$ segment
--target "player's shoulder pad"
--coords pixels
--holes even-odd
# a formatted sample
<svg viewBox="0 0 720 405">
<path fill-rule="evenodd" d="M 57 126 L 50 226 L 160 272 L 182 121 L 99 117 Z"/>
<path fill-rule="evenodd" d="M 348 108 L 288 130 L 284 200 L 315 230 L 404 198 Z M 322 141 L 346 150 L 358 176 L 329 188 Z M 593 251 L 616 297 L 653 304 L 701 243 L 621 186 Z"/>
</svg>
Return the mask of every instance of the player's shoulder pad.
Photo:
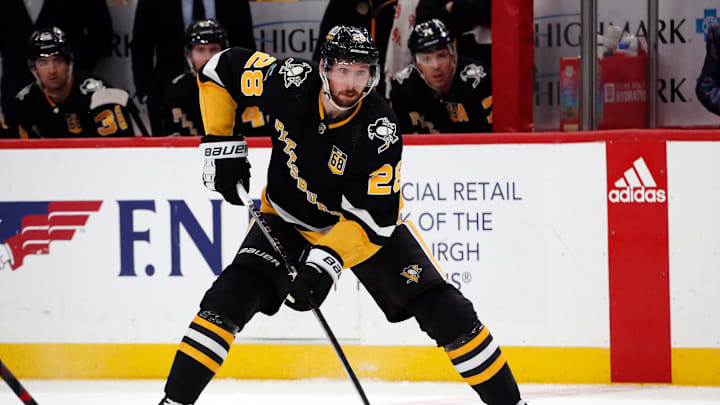
<svg viewBox="0 0 720 405">
<path fill-rule="evenodd" d="M 458 60 L 458 69 L 457 67 L 458 76 L 460 80 L 473 88 L 477 88 L 479 84 L 485 80 L 489 80 L 490 69 L 482 62 L 475 59 L 460 57 Z"/>
<path fill-rule="evenodd" d="M 90 108 L 91 110 L 103 105 L 114 104 L 120 105 L 124 107 L 127 106 L 129 95 L 127 91 L 116 88 L 102 88 L 93 92 L 91 96 Z"/>
<path fill-rule="evenodd" d="M 198 77 L 201 83 L 212 81 L 221 86 L 227 88 L 230 83 L 225 83 L 234 80 L 238 79 L 244 70 L 268 70 L 274 67 L 277 61 L 275 57 L 269 55 L 263 52 L 240 47 L 232 47 L 214 55 L 208 61 L 200 70 Z"/>
<path fill-rule="evenodd" d="M 283 77 L 283 82 L 286 89 L 293 87 L 298 88 L 306 81 L 313 70 L 318 69 L 314 62 L 303 59 L 290 57 L 279 60 L 277 64 L 279 67 L 268 71 L 268 76 L 275 74 Z"/>
<path fill-rule="evenodd" d="M 231 55 L 235 48 L 228 48 L 212 56 L 205 65 L 203 65 L 198 73 L 198 77 L 201 83 L 202 82 L 212 81 L 224 87 L 226 86 L 220 76 L 218 66 L 222 62 L 220 62 L 223 57 L 223 64 L 229 62 L 225 62 L 226 55 Z"/>
<path fill-rule="evenodd" d="M 30 93 L 32 89 L 36 84 L 37 83 L 33 82 L 22 88 L 16 95 L 16 99 L 20 100 L 18 101 L 23 101 Z"/>
</svg>

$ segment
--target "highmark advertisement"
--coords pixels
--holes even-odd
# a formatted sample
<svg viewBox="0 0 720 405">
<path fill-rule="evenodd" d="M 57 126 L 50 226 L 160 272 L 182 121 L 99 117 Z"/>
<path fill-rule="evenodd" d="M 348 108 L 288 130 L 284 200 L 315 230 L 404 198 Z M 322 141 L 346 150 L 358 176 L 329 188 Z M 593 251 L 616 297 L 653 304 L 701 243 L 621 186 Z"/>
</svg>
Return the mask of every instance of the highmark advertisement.
<svg viewBox="0 0 720 405">
<path fill-rule="evenodd" d="M 0 343 L 175 343 L 183 334 L 205 290 L 234 256 L 250 221 L 246 209 L 225 203 L 220 196 L 205 189 L 200 180 L 202 159 L 194 147 L 154 148 L 0 149 L 2 166 L 24 168 L 0 179 Z M 472 300 L 480 318 L 508 345 L 543 345 L 608 346 L 608 322 L 586 322 L 582 319 L 608 319 L 607 284 L 607 228 L 604 143 L 551 145 L 445 145 L 405 146 L 402 164 L 403 220 L 413 223 L 450 282 Z M 350 271 L 346 271 L 322 308 L 337 335 L 344 342 L 367 344 L 432 344 L 412 320 L 391 326 Z M 326 342 L 314 317 L 283 308 L 277 317 L 256 316 L 238 337 L 237 342 Z M 264 184 L 269 148 L 256 147 L 249 150 L 252 165 L 251 197 L 258 199 Z"/>
</svg>

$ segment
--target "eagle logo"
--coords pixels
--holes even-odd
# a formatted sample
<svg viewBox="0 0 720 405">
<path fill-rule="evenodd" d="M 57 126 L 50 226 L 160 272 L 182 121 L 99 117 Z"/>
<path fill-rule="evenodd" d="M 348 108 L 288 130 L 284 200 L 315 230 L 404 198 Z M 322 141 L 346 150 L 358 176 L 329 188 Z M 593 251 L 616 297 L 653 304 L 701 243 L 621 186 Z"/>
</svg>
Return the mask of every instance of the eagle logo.
<svg viewBox="0 0 720 405">
<path fill-rule="evenodd" d="M 378 149 L 378 154 L 379 154 L 388 149 L 391 144 L 393 144 L 399 140 L 397 133 L 397 124 L 392 122 L 386 117 L 376 119 L 375 123 L 368 125 L 368 135 L 371 140 L 377 138 L 383 141 L 383 144 Z"/>
<path fill-rule="evenodd" d="M 467 64 L 464 68 L 460 75 L 461 79 L 466 83 L 469 79 L 473 79 L 472 87 L 476 88 L 483 78 L 485 78 L 487 74 L 483 66 L 479 66 L 475 64 Z"/>
<path fill-rule="evenodd" d="M 420 273 L 422 272 L 422 268 L 417 264 L 413 264 L 404 268 L 400 275 L 406 278 L 406 284 L 413 282 L 417 284 L 419 283 Z"/>
<path fill-rule="evenodd" d="M 294 58 L 288 58 L 278 72 L 283 75 L 285 87 L 288 88 L 292 85 L 298 87 L 307 79 L 308 73 L 312 71 L 311 67 L 307 62 L 297 63 L 293 63 Z"/>
</svg>

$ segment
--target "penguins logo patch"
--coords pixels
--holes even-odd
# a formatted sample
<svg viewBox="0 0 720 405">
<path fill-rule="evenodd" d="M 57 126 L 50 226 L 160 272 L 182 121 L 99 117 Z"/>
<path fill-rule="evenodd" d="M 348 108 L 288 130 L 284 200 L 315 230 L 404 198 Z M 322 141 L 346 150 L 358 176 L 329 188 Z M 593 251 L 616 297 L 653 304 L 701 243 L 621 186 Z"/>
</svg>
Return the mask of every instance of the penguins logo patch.
<svg viewBox="0 0 720 405">
<path fill-rule="evenodd" d="M 407 67 L 398 72 L 392 79 L 396 81 L 400 84 L 402 84 L 404 80 L 408 79 L 410 76 L 412 72 L 413 67 L 411 66 L 407 66 Z"/>
<path fill-rule="evenodd" d="M 97 90 L 105 88 L 105 86 L 103 82 L 97 79 L 92 78 L 88 78 L 82 82 L 79 88 L 82 94 L 86 95 Z"/>
<path fill-rule="evenodd" d="M 295 58 L 288 58 L 278 72 L 283 75 L 285 87 L 288 88 L 292 85 L 299 87 L 307 78 L 308 74 L 312 69 L 310 65 L 306 62 L 298 63 L 292 63 Z"/>
<path fill-rule="evenodd" d="M 391 144 L 393 144 L 399 140 L 397 133 L 397 124 L 391 122 L 387 117 L 377 118 L 374 124 L 370 124 L 368 127 L 368 135 L 371 140 L 377 138 L 383 141 L 383 144 L 378 149 L 378 154 L 379 154 L 388 149 Z"/>
<path fill-rule="evenodd" d="M 422 268 L 417 264 L 413 264 L 404 268 L 400 275 L 406 278 L 406 284 L 413 282 L 417 284 L 419 283 L 420 273 L 422 272 Z"/>
<path fill-rule="evenodd" d="M 487 75 L 483 66 L 479 66 L 475 64 L 467 64 L 464 68 L 460 75 L 461 79 L 466 83 L 469 79 L 473 79 L 472 87 L 476 88 L 477 86 Z"/>
</svg>

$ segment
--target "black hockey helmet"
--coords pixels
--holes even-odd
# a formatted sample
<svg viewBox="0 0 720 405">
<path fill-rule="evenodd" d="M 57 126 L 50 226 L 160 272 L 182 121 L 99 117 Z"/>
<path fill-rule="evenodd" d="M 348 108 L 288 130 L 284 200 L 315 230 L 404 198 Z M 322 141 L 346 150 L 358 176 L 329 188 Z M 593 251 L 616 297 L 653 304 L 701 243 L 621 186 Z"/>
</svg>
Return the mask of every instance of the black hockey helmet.
<svg viewBox="0 0 720 405">
<path fill-rule="evenodd" d="M 71 46 L 64 32 L 59 27 L 51 27 L 34 31 L 31 36 L 29 41 L 28 58 L 28 65 L 32 68 L 36 60 L 40 57 L 47 57 L 57 55 L 62 55 L 68 63 L 72 63 L 73 59 L 73 54 Z"/>
<path fill-rule="evenodd" d="M 320 53 L 323 60 L 322 68 L 319 70 L 321 78 L 323 82 L 325 94 L 335 106 L 342 110 L 346 110 L 353 107 L 344 108 L 337 105 L 332 98 L 327 78 L 327 71 L 330 70 L 335 63 L 367 63 L 370 67 L 370 77 L 360 100 L 367 96 L 378 83 L 380 78 L 379 52 L 374 42 L 365 28 L 341 25 L 337 25 L 330 29 L 321 48 Z"/>
<path fill-rule="evenodd" d="M 228 35 L 219 22 L 213 19 L 194 20 L 187 26 L 185 34 L 185 45 L 187 50 L 190 51 L 193 46 L 214 43 L 218 43 L 223 50 L 229 47 Z"/>
<path fill-rule="evenodd" d="M 425 53 L 448 47 L 454 48 L 452 35 L 443 22 L 436 18 L 416 24 L 412 28 L 408 41 L 408 45 L 413 55 L 417 53 Z"/>
<path fill-rule="evenodd" d="M 379 52 L 367 30 L 368 29 L 349 26 L 337 25 L 328 32 L 326 39 L 321 48 L 321 56 L 326 59 L 330 60 L 352 62 L 359 62 L 371 64 L 379 64 Z"/>
</svg>

